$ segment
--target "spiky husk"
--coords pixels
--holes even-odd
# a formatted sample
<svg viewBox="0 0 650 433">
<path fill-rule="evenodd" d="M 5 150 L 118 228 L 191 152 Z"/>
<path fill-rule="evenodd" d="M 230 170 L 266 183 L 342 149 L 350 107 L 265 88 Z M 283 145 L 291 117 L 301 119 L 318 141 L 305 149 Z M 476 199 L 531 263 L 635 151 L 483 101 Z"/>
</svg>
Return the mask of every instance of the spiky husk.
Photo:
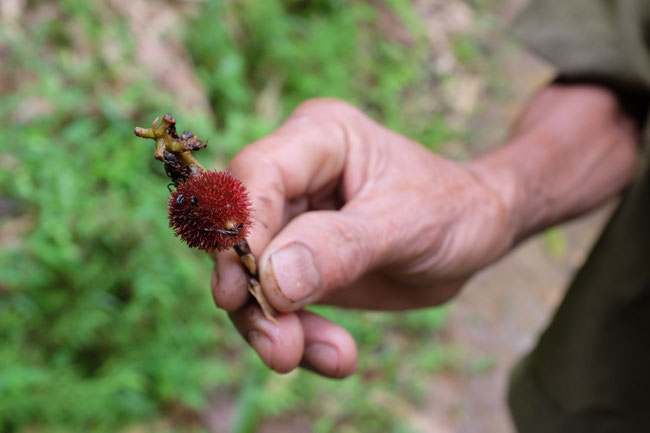
<svg viewBox="0 0 650 433">
<path fill-rule="evenodd" d="M 244 240 L 248 232 L 251 221 L 251 206 L 246 189 L 242 183 L 228 172 L 220 171 L 205 171 L 197 175 L 189 177 L 186 181 L 178 183 L 176 190 L 172 191 L 168 205 L 170 225 L 174 230 L 175 235 L 179 237 L 191 247 L 195 247 L 209 252 L 225 250 Z"/>
</svg>

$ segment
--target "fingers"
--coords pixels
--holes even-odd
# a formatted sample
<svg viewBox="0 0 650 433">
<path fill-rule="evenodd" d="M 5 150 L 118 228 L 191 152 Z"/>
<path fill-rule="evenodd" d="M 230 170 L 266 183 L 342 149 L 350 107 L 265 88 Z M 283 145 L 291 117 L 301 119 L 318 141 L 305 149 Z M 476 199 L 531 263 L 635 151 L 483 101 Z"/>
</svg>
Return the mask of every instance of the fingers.
<svg viewBox="0 0 650 433">
<path fill-rule="evenodd" d="M 264 318 L 258 306 L 251 304 L 244 308 L 230 314 L 232 321 L 242 335 L 256 351 L 262 360 L 272 369 L 281 373 L 289 372 L 300 365 L 319 374 L 334 378 L 347 377 L 356 371 L 358 361 L 356 345 L 350 334 L 341 327 L 315 314 L 303 311 L 296 313 L 282 314 L 277 317 L 277 323 L 271 323 Z"/>
<path fill-rule="evenodd" d="M 256 304 L 251 303 L 242 309 L 228 314 L 233 323 L 240 333 L 256 351 L 264 363 L 277 372 L 284 373 L 291 371 L 299 364 L 304 352 L 304 339 L 303 328 L 297 315 L 293 313 L 287 314 L 281 314 L 276 317 L 278 323 L 273 323 L 265 319 L 260 309 Z"/>
<path fill-rule="evenodd" d="M 211 280 L 211 289 L 214 301 L 217 306 L 227 311 L 234 311 L 242 308 L 249 298 L 248 285 L 248 280 L 239 257 L 235 251 L 231 249 L 215 256 L 215 265 L 213 269 Z"/>
<path fill-rule="evenodd" d="M 358 364 L 358 357 L 356 344 L 350 334 L 342 327 L 322 317 L 308 311 L 301 311 L 297 313 L 302 323 L 304 335 L 304 352 L 301 366 L 322 375 L 333 378 L 342 378 L 350 376 L 356 371 Z"/>
<path fill-rule="evenodd" d="M 382 262 L 390 245 L 390 241 L 386 236 L 391 232 L 385 219 L 377 217 L 368 217 L 362 212 L 349 212 L 343 211 L 323 211 L 309 212 L 296 217 L 270 243 L 260 259 L 260 276 L 263 289 L 270 303 L 279 311 L 295 311 L 318 300 L 328 293 L 352 284 L 364 274 Z"/>
<path fill-rule="evenodd" d="M 253 252 L 258 257 L 275 234 L 294 216 L 307 210 L 309 195 L 327 196 L 327 190 L 334 190 L 344 168 L 350 137 L 354 135 L 346 126 L 353 117 L 365 118 L 357 109 L 343 102 L 332 100 L 313 100 L 299 106 L 284 125 L 268 136 L 248 146 L 233 158 L 229 166 L 230 171 L 247 186 L 253 206 L 253 222 L 247 238 Z M 216 305 L 228 311 L 233 311 L 242 307 L 248 298 L 246 276 L 233 251 L 218 254 L 212 280 L 212 292 Z"/>
<path fill-rule="evenodd" d="M 248 236 L 253 252 L 259 254 L 268 242 L 288 220 L 290 210 L 286 208 L 292 205 L 294 199 L 307 196 L 325 188 L 334 188 L 345 167 L 346 156 L 350 138 L 354 134 L 348 126 L 350 118 L 355 116 L 365 118 L 360 112 L 350 105 L 339 101 L 318 100 L 308 102 L 298 107 L 285 124 L 268 136 L 246 147 L 234 157 L 229 165 L 229 170 L 245 184 L 250 194 L 254 210 L 253 215 L 254 223 Z M 307 202 L 302 202 L 303 211 Z"/>
</svg>

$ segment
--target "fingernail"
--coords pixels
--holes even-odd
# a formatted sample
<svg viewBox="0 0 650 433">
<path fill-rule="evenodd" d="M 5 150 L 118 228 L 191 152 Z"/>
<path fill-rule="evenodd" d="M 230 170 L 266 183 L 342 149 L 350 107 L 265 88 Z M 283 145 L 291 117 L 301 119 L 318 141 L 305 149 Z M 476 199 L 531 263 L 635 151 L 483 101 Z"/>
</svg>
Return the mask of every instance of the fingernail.
<svg viewBox="0 0 650 433">
<path fill-rule="evenodd" d="M 304 353 L 304 360 L 319 371 L 325 372 L 329 375 L 336 376 L 340 368 L 338 352 L 333 346 L 323 343 L 313 343 L 306 346 Z"/>
<path fill-rule="evenodd" d="M 297 302 L 305 298 L 315 291 L 318 286 L 320 278 L 315 266 L 313 257 L 310 251 L 304 246 L 300 244 L 293 244 L 270 255 L 270 264 L 275 279 L 281 292 L 291 301 Z"/>
<path fill-rule="evenodd" d="M 249 343 L 256 351 L 263 360 L 268 363 L 271 363 L 272 359 L 272 343 L 270 338 L 262 332 L 256 330 L 252 330 L 247 333 L 246 338 Z M 270 364 L 268 365 L 273 368 Z"/>
</svg>

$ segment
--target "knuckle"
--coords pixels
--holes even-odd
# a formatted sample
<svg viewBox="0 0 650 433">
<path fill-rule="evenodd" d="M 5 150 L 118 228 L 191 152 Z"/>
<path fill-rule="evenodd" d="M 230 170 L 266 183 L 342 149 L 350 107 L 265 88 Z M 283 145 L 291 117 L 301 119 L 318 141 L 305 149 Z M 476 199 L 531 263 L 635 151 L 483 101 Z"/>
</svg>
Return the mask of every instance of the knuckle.
<svg viewBox="0 0 650 433">
<path fill-rule="evenodd" d="M 305 114 L 314 111 L 320 113 L 324 111 L 327 112 L 339 112 L 344 111 L 362 113 L 359 109 L 346 101 L 334 98 L 311 98 L 302 103 L 296 108 L 295 113 Z"/>
<path fill-rule="evenodd" d="M 359 108 L 345 101 L 332 98 L 315 98 L 306 101 L 299 105 L 291 116 L 291 120 L 312 123 L 316 126 L 329 123 L 335 123 L 340 129 L 351 130 L 365 122 L 369 119 Z"/>
<path fill-rule="evenodd" d="M 359 109 L 350 103 L 338 99 L 318 98 L 308 100 L 297 107 L 288 120 L 287 124 L 297 125 L 311 132 L 315 131 L 319 131 L 338 140 L 337 142 L 344 143 L 348 145 L 352 142 L 364 131 L 373 129 L 371 127 L 374 122 Z"/>
</svg>

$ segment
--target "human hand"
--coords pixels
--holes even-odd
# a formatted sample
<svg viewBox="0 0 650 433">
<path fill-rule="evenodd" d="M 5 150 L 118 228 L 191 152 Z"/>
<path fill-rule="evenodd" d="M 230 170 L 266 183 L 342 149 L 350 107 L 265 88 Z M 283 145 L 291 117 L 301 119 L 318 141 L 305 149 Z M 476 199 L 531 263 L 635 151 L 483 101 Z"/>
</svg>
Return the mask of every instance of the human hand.
<svg viewBox="0 0 650 433">
<path fill-rule="evenodd" d="M 279 372 L 287 372 L 300 365 L 330 377 L 345 377 L 355 372 L 357 361 L 355 342 L 343 328 L 302 308 L 315 302 L 355 308 L 394 310 L 422 307 L 439 304 L 451 298 L 474 272 L 501 256 L 511 246 L 514 236 L 504 198 L 486 186 L 479 171 L 470 166 L 442 158 L 419 145 L 381 126 L 350 105 L 336 100 L 314 100 L 301 105 L 277 131 L 245 148 L 232 161 L 228 169 L 247 186 L 254 208 L 254 222 L 247 240 L 259 260 L 261 285 L 268 300 L 279 312 L 277 325 L 264 319 L 257 305 L 248 302 L 247 281 L 236 254 L 232 250 L 219 254 L 212 279 L 212 290 L 216 305 L 228 311 L 237 328 L 270 367 Z"/>
</svg>

